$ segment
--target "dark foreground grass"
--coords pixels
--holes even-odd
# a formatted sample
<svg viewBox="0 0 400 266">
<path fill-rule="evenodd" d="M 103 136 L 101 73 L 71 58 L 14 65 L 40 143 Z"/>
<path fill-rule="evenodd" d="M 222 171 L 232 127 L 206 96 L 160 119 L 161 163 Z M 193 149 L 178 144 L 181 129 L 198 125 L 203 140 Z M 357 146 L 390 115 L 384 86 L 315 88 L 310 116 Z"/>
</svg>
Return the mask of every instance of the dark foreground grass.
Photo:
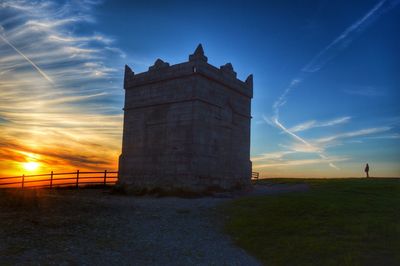
<svg viewBox="0 0 400 266">
<path fill-rule="evenodd" d="M 312 188 L 306 192 L 294 192 L 285 194 L 243 198 L 233 201 L 222 207 L 224 212 L 228 215 L 225 229 L 233 238 L 236 243 L 267 265 L 400 265 L 400 179 L 337 179 L 315 180 L 310 179 L 294 180 L 270 180 L 258 181 L 266 184 L 300 182 L 309 184 Z"/>
<path fill-rule="evenodd" d="M 106 206 L 91 199 L 100 195 L 102 190 L 91 189 L 81 190 L 74 190 L 63 188 L 54 190 L 36 189 L 21 190 L 17 189 L 0 189 L 0 265 L 33 265 L 66 264 L 77 264 L 64 255 L 71 250 L 76 250 L 79 246 L 83 251 L 87 251 L 82 246 L 93 243 L 95 241 L 108 243 L 107 248 L 96 246 L 100 252 L 110 250 L 115 242 L 114 237 L 105 234 L 118 224 L 108 224 L 104 217 L 115 216 L 119 210 L 113 210 Z"/>
</svg>

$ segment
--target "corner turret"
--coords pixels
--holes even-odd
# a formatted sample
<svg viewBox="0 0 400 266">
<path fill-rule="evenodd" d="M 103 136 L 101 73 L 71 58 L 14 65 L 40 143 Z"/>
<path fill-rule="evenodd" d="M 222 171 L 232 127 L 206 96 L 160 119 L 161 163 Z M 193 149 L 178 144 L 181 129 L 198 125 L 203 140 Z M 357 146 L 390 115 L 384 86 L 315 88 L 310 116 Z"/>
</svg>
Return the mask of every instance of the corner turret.
<svg viewBox="0 0 400 266">
<path fill-rule="evenodd" d="M 245 81 L 245 84 L 251 89 L 253 89 L 253 76 L 254 75 L 250 74 Z"/>
<path fill-rule="evenodd" d="M 207 62 L 208 60 L 208 58 L 204 55 L 204 51 L 202 46 L 203 45 L 199 44 L 196 49 L 192 55 L 189 55 L 189 60 L 190 62 L 195 61 L 200 61 Z"/>
<path fill-rule="evenodd" d="M 124 78 L 124 86 L 126 85 L 128 80 L 134 76 L 134 73 L 131 68 L 127 65 L 125 65 Z"/>
</svg>

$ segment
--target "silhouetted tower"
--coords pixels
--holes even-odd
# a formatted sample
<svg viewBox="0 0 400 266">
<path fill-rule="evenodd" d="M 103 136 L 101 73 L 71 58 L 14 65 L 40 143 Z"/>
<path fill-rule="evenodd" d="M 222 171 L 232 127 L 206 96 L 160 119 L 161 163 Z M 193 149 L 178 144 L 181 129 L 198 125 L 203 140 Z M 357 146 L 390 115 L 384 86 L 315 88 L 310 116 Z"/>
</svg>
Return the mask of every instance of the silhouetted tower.
<svg viewBox="0 0 400 266">
<path fill-rule="evenodd" d="M 119 163 L 119 185 L 133 191 L 149 191 L 157 189 L 172 191 L 182 190 L 200 192 L 211 189 L 220 190 L 231 190 L 249 186 L 251 177 L 250 142 L 251 100 L 253 93 L 253 78 L 251 74 L 245 82 L 238 80 L 230 62 L 218 68 L 207 63 L 207 59 L 200 44 L 193 54 L 189 56 L 189 61 L 171 66 L 158 58 L 147 72 L 136 74 L 126 65 L 124 82 L 125 96 L 123 139 L 122 152 Z"/>
</svg>

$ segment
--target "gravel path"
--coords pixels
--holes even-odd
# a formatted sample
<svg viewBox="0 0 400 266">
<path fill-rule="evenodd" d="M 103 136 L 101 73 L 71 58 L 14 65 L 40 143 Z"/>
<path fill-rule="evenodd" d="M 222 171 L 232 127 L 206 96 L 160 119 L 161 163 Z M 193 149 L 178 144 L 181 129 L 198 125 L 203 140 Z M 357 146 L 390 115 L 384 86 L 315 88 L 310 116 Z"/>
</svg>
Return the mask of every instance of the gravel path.
<svg viewBox="0 0 400 266">
<path fill-rule="evenodd" d="M 106 191 L 95 189 L 86 189 L 82 190 L 58 190 L 53 192 L 41 190 L 4 192 L 0 193 L 0 264 L 47 264 L 68 265 L 72 264 L 103 265 L 259 265 L 258 261 L 233 244 L 230 238 L 221 232 L 223 220 L 216 207 L 220 204 L 242 195 L 221 194 L 214 197 L 188 199 L 169 197 L 163 198 L 111 195 Z M 269 187 L 264 186 L 256 187 L 249 195 L 256 195 L 309 189 L 295 185 L 277 185 Z M 11 198 L 14 200 L 4 201 Z"/>
</svg>

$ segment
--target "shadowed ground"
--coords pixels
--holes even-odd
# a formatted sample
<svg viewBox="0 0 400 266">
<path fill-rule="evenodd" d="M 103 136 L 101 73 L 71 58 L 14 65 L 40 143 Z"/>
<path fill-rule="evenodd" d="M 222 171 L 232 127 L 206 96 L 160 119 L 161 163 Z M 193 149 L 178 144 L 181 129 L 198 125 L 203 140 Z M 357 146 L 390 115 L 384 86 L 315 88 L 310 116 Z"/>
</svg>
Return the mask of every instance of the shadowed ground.
<svg viewBox="0 0 400 266">
<path fill-rule="evenodd" d="M 54 264 L 77 264 L 165 265 L 211 264 L 216 265 L 258 265 L 258 261 L 249 256 L 241 249 L 233 245 L 230 238 L 222 233 L 224 215 L 217 210 L 216 205 L 232 200 L 232 195 L 220 194 L 215 197 L 188 199 L 169 197 L 163 198 L 110 195 L 108 190 L 96 189 L 81 189 L 79 190 L 0 190 L 0 256 L 2 264 L 31 264 L 35 263 Z M 300 189 L 295 186 L 281 185 L 279 189 L 260 187 L 254 190 L 253 194 L 277 193 Z"/>
</svg>

